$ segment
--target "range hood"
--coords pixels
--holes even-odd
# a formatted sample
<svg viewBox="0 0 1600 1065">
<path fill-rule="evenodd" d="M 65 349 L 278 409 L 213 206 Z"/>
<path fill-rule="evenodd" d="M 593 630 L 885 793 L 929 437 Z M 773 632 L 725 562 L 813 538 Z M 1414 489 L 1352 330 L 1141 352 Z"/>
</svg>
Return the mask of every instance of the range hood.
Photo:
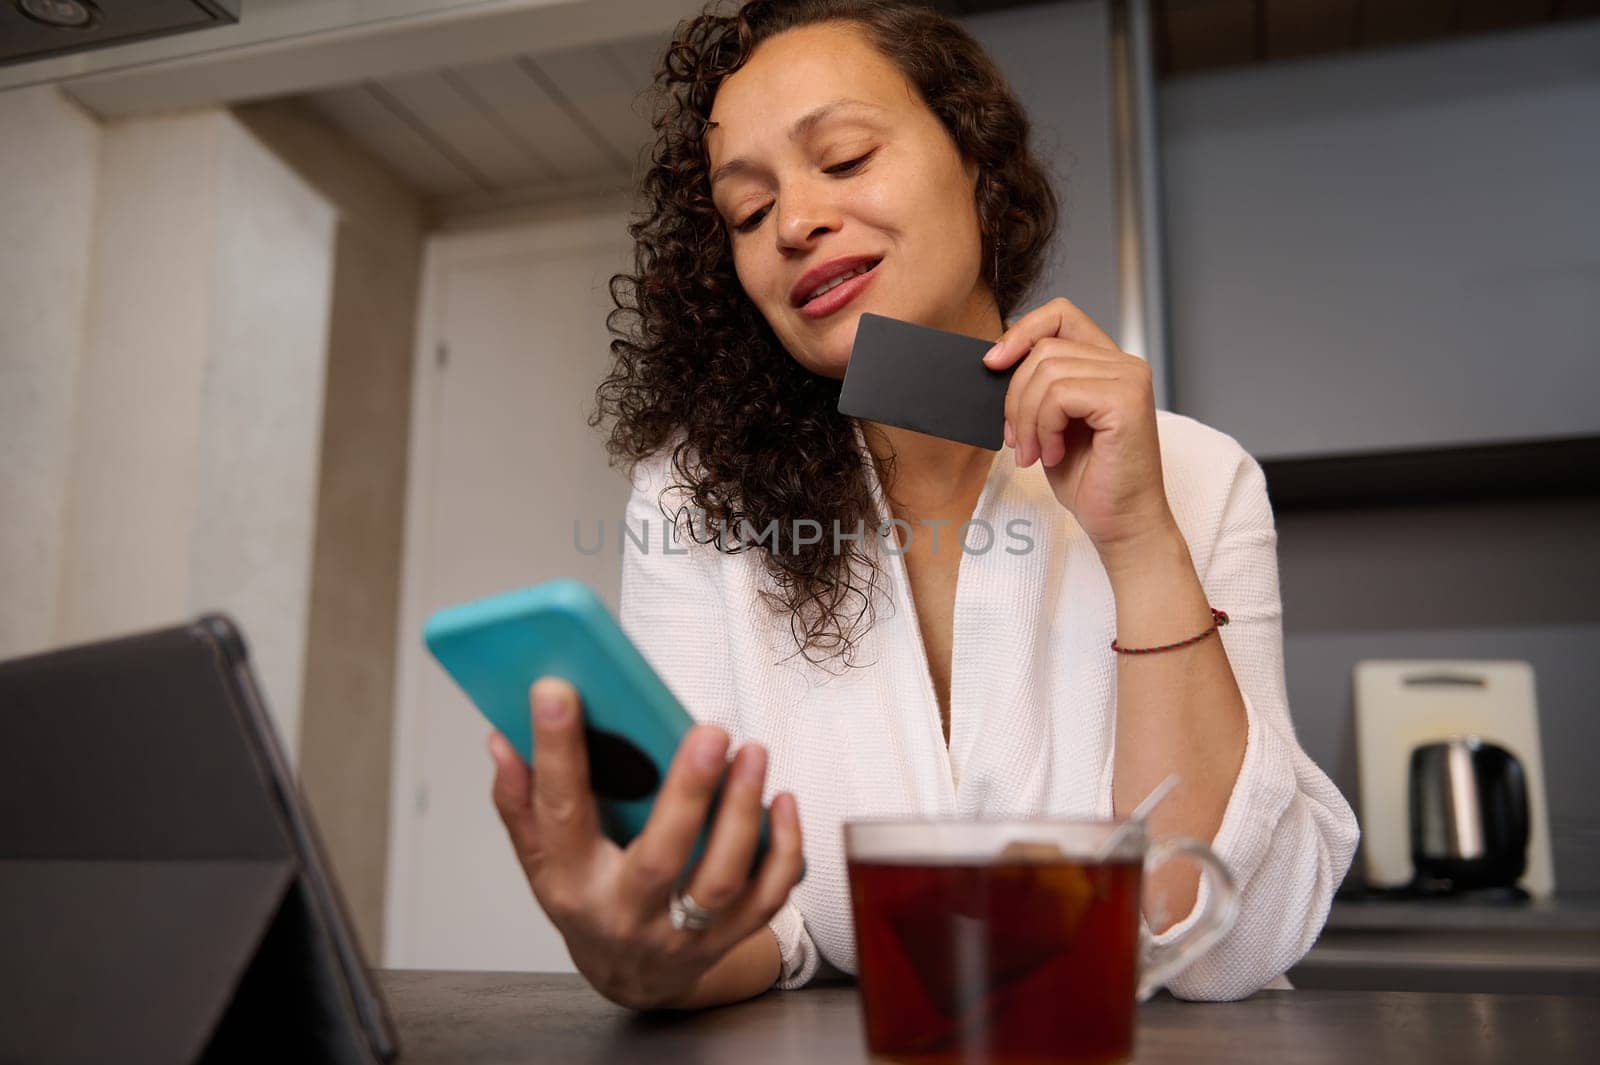
<svg viewBox="0 0 1600 1065">
<path fill-rule="evenodd" d="M 237 23 L 241 0 L 0 0 L 0 65 L 52 57 L 149 38 Z"/>
</svg>

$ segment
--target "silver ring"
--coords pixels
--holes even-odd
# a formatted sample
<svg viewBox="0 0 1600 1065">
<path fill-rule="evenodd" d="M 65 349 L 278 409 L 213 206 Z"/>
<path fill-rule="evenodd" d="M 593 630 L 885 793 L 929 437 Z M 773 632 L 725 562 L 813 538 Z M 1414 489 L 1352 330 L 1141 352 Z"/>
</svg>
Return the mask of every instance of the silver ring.
<svg viewBox="0 0 1600 1065">
<path fill-rule="evenodd" d="M 696 903 L 688 892 L 674 892 L 669 901 L 669 915 L 675 929 L 691 931 L 699 931 L 710 925 L 716 916 L 715 912 L 707 909 Z"/>
</svg>

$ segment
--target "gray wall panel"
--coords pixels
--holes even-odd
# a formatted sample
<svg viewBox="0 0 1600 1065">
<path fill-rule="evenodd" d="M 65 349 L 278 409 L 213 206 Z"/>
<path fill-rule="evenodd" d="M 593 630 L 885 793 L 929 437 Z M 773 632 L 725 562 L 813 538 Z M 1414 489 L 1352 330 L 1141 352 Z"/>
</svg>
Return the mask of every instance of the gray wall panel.
<svg viewBox="0 0 1600 1065">
<path fill-rule="evenodd" d="M 1032 293 L 1022 301 L 1018 314 L 1059 295 L 1073 301 L 1115 338 L 1119 323 L 1110 87 L 1109 10 L 1105 0 L 1077 0 L 965 17 L 961 21 L 998 63 L 1033 122 L 1036 149 L 1053 174 L 1061 209 L 1061 222 L 1052 256 Z"/>
<path fill-rule="evenodd" d="M 1600 201 L 1593 193 L 1600 168 L 1600 22 L 1590 21 L 1487 37 L 1224 71 L 1167 81 L 1160 92 L 1172 356 L 1176 409 L 1231 432 L 1259 457 L 1600 433 Z"/>
</svg>

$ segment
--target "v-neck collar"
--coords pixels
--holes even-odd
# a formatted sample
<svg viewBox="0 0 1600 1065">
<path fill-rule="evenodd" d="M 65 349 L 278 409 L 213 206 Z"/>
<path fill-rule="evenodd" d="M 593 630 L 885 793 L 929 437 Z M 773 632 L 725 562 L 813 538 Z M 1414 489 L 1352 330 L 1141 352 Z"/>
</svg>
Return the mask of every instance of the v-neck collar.
<svg viewBox="0 0 1600 1065">
<path fill-rule="evenodd" d="M 970 709 L 957 705 L 957 675 L 963 646 L 958 634 L 964 583 L 962 575 L 967 566 L 967 551 L 962 547 L 952 608 L 950 683 L 950 740 L 946 744 L 937 694 L 932 677 L 930 664 L 902 552 L 882 552 L 896 592 L 896 602 L 903 601 L 910 614 L 910 637 L 916 649 L 922 679 L 921 712 L 940 766 L 940 782 L 948 786 L 938 798 L 937 807 L 947 813 L 954 812 L 960 772 L 953 755 L 959 748 L 958 735 L 974 727 Z M 970 520 L 980 519 L 1012 470 L 1012 460 L 1004 447 L 992 456 L 988 471 Z M 867 474 L 878 514 L 879 530 L 884 530 L 893 515 L 885 490 L 857 419 L 851 418 L 852 427 L 867 468 Z M 875 543 L 881 548 L 888 539 L 876 533 Z"/>
</svg>

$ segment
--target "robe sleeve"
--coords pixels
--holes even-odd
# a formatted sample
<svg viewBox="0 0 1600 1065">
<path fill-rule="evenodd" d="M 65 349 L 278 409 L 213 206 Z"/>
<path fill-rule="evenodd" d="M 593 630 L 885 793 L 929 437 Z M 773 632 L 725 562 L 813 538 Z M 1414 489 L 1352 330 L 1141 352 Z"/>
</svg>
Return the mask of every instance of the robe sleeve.
<svg viewBox="0 0 1600 1065">
<path fill-rule="evenodd" d="M 1168 990 L 1181 999 L 1228 1000 L 1246 997 L 1279 977 L 1306 954 L 1324 926 L 1334 892 L 1349 867 L 1359 835 L 1355 817 L 1341 793 L 1298 744 L 1287 703 L 1275 524 L 1262 471 L 1257 461 L 1241 448 L 1223 511 L 1217 541 L 1201 580 L 1210 602 L 1229 614 L 1230 622 L 1219 631 L 1245 705 L 1247 725 L 1246 751 L 1212 848 L 1231 871 L 1240 900 L 1234 927 L 1199 959 L 1167 983 Z M 1166 945 L 1188 931 L 1211 896 L 1210 876 L 1202 876 L 1194 911 L 1162 933 L 1146 939 L 1151 946 Z"/>
</svg>

